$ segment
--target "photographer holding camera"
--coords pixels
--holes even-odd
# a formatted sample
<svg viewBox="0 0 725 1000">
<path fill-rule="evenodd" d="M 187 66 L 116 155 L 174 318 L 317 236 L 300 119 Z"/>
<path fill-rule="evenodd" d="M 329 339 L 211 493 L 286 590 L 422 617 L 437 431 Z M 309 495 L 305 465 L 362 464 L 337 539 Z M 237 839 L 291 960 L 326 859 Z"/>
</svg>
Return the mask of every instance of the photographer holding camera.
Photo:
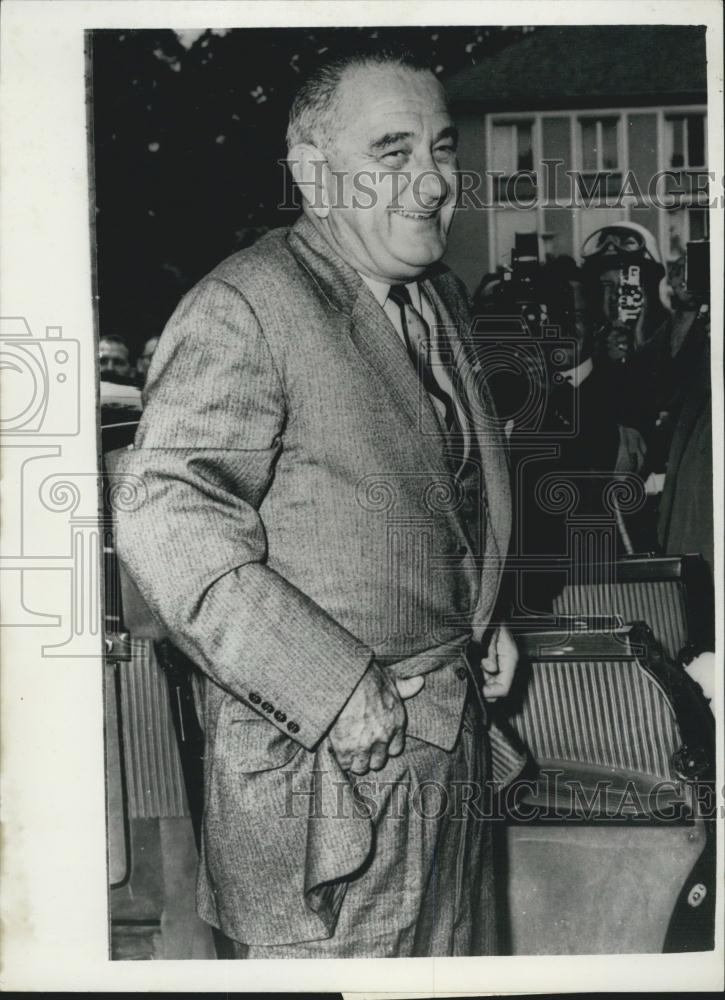
<svg viewBox="0 0 725 1000">
<path fill-rule="evenodd" d="M 636 223 L 621 222 L 600 229 L 591 234 L 582 246 L 583 274 L 597 330 L 596 363 L 616 408 L 617 420 L 622 428 L 617 470 L 636 473 L 646 480 L 663 473 L 669 442 L 667 404 L 672 378 L 670 343 L 672 316 L 666 302 L 665 272 L 656 240 L 648 230 Z M 642 551 L 657 548 L 655 502 L 649 499 L 642 510 L 630 516 L 627 527 L 635 548 Z"/>
<path fill-rule="evenodd" d="M 636 223 L 623 222 L 596 230 L 582 245 L 583 274 L 588 296 L 598 323 L 597 346 L 598 364 L 605 373 L 613 399 L 617 401 L 618 421 L 621 425 L 634 428 L 642 435 L 649 451 L 654 448 L 663 390 L 669 376 L 670 356 L 669 348 L 670 314 L 661 292 L 661 285 L 665 272 L 656 240 L 650 232 Z"/>
</svg>

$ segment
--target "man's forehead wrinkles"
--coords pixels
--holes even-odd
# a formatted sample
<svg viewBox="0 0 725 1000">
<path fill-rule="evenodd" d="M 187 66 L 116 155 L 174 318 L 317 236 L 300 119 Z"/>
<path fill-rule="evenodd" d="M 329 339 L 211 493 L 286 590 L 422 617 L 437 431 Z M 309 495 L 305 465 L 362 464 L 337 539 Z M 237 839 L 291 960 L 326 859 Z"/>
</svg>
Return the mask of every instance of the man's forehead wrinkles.
<svg viewBox="0 0 725 1000">
<path fill-rule="evenodd" d="M 398 108 L 388 112 L 372 115 L 364 115 L 360 122 L 361 130 L 368 140 L 371 146 L 379 144 L 382 140 L 394 137 L 400 139 L 408 138 L 414 140 L 425 135 L 436 135 L 454 127 L 453 121 L 445 108 L 435 112 L 407 112 Z"/>
</svg>

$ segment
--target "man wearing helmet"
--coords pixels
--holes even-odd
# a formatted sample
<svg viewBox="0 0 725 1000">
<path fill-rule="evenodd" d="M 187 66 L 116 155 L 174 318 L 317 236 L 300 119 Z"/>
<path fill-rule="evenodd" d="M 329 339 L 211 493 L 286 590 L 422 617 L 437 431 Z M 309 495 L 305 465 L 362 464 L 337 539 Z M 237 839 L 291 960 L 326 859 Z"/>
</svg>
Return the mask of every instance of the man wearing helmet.
<svg viewBox="0 0 725 1000">
<path fill-rule="evenodd" d="M 663 382 L 666 378 L 669 359 L 669 311 L 665 303 L 663 278 L 665 273 L 657 243 L 649 231 L 636 223 L 623 222 L 597 230 L 587 239 L 582 248 L 584 277 L 599 325 L 598 347 L 601 365 L 605 368 L 613 396 L 618 402 L 619 424 L 637 429 L 649 446 L 657 424 Z"/>
</svg>

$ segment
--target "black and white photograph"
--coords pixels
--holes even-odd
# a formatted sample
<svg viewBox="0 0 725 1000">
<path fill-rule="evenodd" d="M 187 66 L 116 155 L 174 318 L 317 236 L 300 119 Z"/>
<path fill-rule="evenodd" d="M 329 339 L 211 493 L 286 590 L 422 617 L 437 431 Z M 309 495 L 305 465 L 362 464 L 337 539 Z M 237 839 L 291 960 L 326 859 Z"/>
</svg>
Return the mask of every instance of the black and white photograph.
<svg viewBox="0 0 725 1000">
<path fill-rule="evenodd" d="M 88 771 L 57 761 L 64 778 L 95 792 L 86 892 L 99 902 L 95 960 L 132 977 L 150 962 L 230 970 L 269 991 L 261 970 L 309 969 L 327 989 L 351 988 L 334 959 L 536 959 L 701 963 L 709 976 L 722 960 L 722 175 L 722 74 L 711 76 L 723 40 L 708 0 L 677 19 L 676 4 L 653 5 L 670 16 L 590 16 L 555 16 L 552 4 L 493 4 L 391 4 L 373 20 L 366 4 L 344 4 L 337 24 L 328 4 L 287 5 L 289 20 L 222 4 L 195 5 L 196 25 L 176 3 L 162 16 L 123 18 L 137 4 L 111 3 L 75 33 L 77 133 L 72 175 L 87 209 L 69 244 L 88 256 L 78 294 L 85 323 L 5 295 L 2 322 L 5 494 L 3 647 L 40 635 L 32 691 L 52 672 L 47 703 L 72 662 L 92 681 L 95 752 L 74 751 Z M 62 742 L 92 723 L 67 686 L 50 730 Z M 499 990 L 485 966 L 457 989 Z M 43 540 L 62 526 L 64 549 Z M 53 604 L 43 574 L 64 594 Z"/>
<path fill-rule="evenodd" d="M 714 776 L 712 479 L 709 344 L 705 30 L 696 26 L 474 27 L 93 32 L 89 39 L 94 148 L 102 437 L 109 472 L 138 487 L 138 503 L 118 504 L 112 558 L 119 570 L 118 602 L 106 609 L 119 744 L 112 831 L 111 946 L 115 957 L 397 957 L 709 950 L 714 944 L 714 844 L 704 791 Z"/>
</svg>

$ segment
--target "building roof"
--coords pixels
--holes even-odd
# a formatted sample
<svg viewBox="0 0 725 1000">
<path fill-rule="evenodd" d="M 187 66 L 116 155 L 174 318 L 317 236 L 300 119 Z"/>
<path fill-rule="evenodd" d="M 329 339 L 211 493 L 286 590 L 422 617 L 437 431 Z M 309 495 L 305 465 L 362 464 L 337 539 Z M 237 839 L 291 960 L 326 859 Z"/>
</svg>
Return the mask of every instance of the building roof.
<svg viewBox="0 0 725 1000">
<path fill-rule="evenodd" d="M 705 102 L 707 90 L 704 26 L 670 25 L 547 26 L 535 29 L 495 54 L 449 78 L 445 84 L 451 101 L 458 108 L 468 107 L 483 110 L 525 110 L 607 106 L 615 103 L 648 104 Z"/>
</svg>

